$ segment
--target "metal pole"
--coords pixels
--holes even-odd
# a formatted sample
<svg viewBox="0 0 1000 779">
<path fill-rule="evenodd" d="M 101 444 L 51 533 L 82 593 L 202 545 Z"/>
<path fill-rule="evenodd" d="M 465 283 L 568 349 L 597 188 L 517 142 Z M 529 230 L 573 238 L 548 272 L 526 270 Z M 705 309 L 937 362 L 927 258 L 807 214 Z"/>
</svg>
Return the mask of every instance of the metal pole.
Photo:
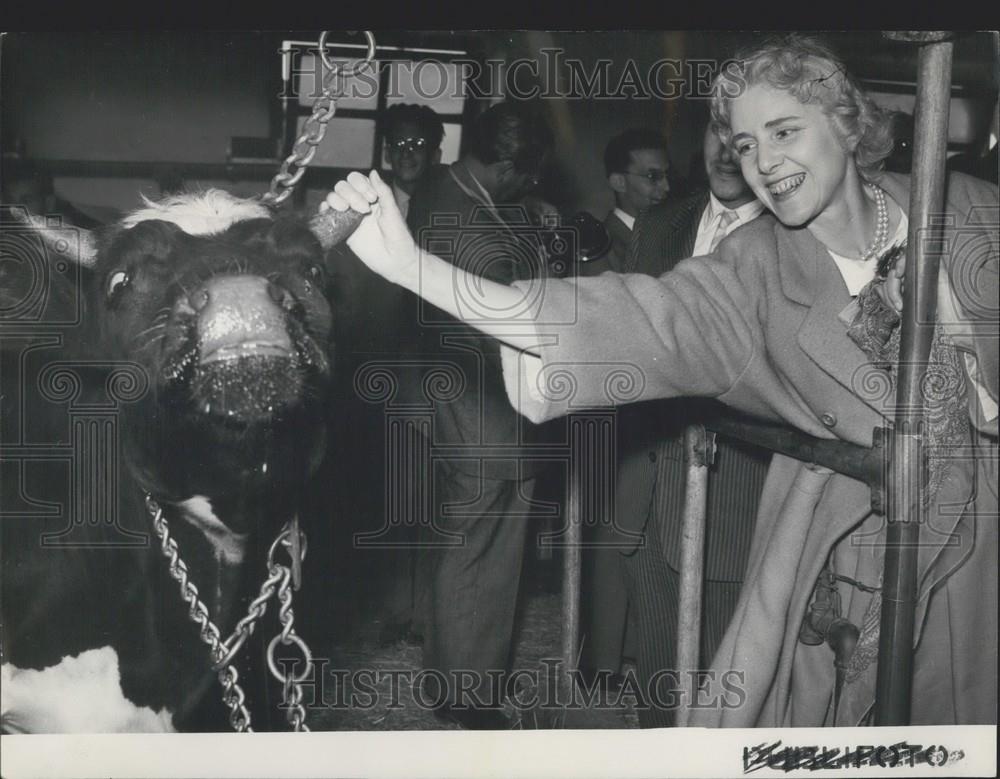
<svg viewBox="0 0 1000 779">
<path fill-rule="evenodd" d="M 949 111 L 952 52 L 952 42 L 939 40 L 920 46 L 918 64 L 913 172 L 909 209 L 908 247 L 898 376 L 896 417 L 892 438 L 888 498 L 888 516 L 876 688 L 875 725 L 909 725 L 913 666 L 913 642 L 921 504 L 920 494 L 925 478 L 922 383 L 930 351 L 936 313 L 938 278 L 938 259 L 929 249 L 940 236 L 931 218 L 942 210 Z"/>
<path fill-rule="evenodd" d="M 690 425 L 685 429 L 684 442 L 686 473 L 684 507 L 682 526 L 678 622 L 677 669 L 682 690 L 689 690 L 696 696 L 695 672 L 700 666 L 699 660 L 704 559 L 705 525 L 707 503 L 708 469 L 714 458 L 714 434 L 707 433 L 703 425 Z M 686 726 L 689 718 L 689 706 L 682 705 L 677 711 L 677 726 Z"/>
<path fill-rule="evenodd" d="M 582 520 L 582 488 L 581 469 L 583 464 L 571 459 L 567 482 L 567 525 L 564 549 L 564 562 L 562 590 L 563 604 L 562 646 L 563 672 L 560 681 L 563 691 L 561 698 L 567 705 L 574 700 L 573 673 L 576 669 L 579 644 L 580 622 Z"/>
<path fill-rule="evenodd" d="M 873 432 L 873 446 L 866 447 L 834 439 L 819 439 L 794 429 L 742 416 L 717 403 L 705 403 L 700 417 L 708 429 L 730 438 L 746 442 L 809 463 L 820 465 L 865 483 L 872 489 L 872 509 L 880 514 L 885 512 L 886 459 L 883 443 L 885 428 L 876 428 Z"/>
</svg>

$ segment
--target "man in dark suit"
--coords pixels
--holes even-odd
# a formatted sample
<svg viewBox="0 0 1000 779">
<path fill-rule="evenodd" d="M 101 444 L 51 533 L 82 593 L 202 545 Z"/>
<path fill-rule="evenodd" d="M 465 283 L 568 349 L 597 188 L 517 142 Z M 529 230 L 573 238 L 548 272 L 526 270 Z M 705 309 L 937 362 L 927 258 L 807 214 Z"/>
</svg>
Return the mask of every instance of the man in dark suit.
<svg viewBox="0 0 1000 779">
<path fill-rule="evenodd" d="M 607 270 L 624 272 L 635 219 L 649 208 L 665 201 L 669 190 L 667 177 L 668 163 L 665 140 L 661 134 L 650 129 L 632 128 L 611 139 L 605 150 L 604 163 L 607 179 L 615 198 L 615 206 L 607 216 L 604 223 L 612 242 L 609 252 L 603 257 L 583 265 L 579 275 L 587 276 L 596 275 Z"/>
<path fill-rule="evenodd" d="M 637 664 L 644 691 L 655 682 L 660 702 L 669 703 L 670 678 L 656 673 L 676 666 L 681 525 L 685 484 L 683 427 L 698 421 L 698 405 L 687 399 L 624 407 L 619 414 L 619 462 L 615 519 L 624 541 L 633 545 L 624 558 L 627 586 L 637 628 Z M 771 455 L 765 451 L 719 438 L 708 487 L 701 657 L 705 668 L 723 635 L 737 601 L 754 526 L 755 512 Z M 651 208 L 637 220 L 626 271 L 658 276 L 670 270 L 683 258 L 708 254 L 722 238 L 764 211 L 744 181 L 738 163 L 710 126 L 705 131 L 703 148 L 710 189 L 675 202 Z M 653 699 L 650 708 L 638 710 L 642 727 L 672 727 L 675 717 L 673 709 L 656 706 Z"/>
<path fill-rule="evenodd" d="M 526 461 L 521 449 L 533 426 L 514 411 L 504 394 L 497 342 L 435 308 L 424 306 L 420 311 L 419 359 L 452 365 L 462 373 L 457 397 L 435 398 L 431 447 L 434 473 L 424 474 L 427 489 L 433 481 L 431 548 L 420 550 L 419 568 L 431 582 L 424 628 L 424 667 L 429 673 L 423 689 L 429 702 L 445 702 L 436 712 L 470 729 L 497 729 L 508 725 L 500 709 L 501 699 L 486 673 L 503 674 L 508 664 L 530 504 L 538 464 Z M 514 204 L 537 183 L 543 159 L 551 145 L 551 133 L 543 121 L 525 107 L 502 102 L 479 116 L 467 132 L 467 152 L 455 164 L 434 168 L 412 195 L 407 222 L 418 244 L 471 273 L 507 284 L 539 274 L 544 260 L 527 236 L 532 231 L 524 209 Z M 470 671 L 475 675 L 471 691 L 485 706 L 455 688 L 459 671 Z M 448 447 L 451 457 L 434 458 L 434 447 Z M 448 689 L 434 690 L 444 680 Z"/>
</svg>

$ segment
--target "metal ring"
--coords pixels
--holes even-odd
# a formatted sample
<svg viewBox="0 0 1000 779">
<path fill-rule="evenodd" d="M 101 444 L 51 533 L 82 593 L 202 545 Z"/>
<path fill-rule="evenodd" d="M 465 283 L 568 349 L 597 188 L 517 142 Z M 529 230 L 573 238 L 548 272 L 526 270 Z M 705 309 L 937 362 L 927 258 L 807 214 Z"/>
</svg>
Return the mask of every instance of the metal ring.
<svg viewBox="0 0 1000 779">
<path fill-rule="evenodd" d="M 321 58 L 324 65 L 329 71 L 339 71 L 341 75 L 348 77 L 356 75 L 364 65 L 372 61 L 375 55 L 376 45 L 374 34 L 370 31 L 362 31 L 367 40 L 367 50 L 364 59 L 355 63 L 345 70 L 343 65 L 331 62 L 326 53 L 326 42 L 330 31 L 323 31 L 320 36 L 318 46 Z"/>
<path fill-rule="evenodd" d="M 278 643 L 282 638 L 281 632 L 275 635 L 268 645 L 266 656 L 268 667 L 273 677 L 284 685 L 289 681 L 300 684 L 308 678 L 313 665 L 311 652 L 303 640 L 293 631 L 288 635 L 289 640 L 281 643 L 285 645 L 297 644 L 302 653 L 304 661 L 304 668 L 302 673 L 287 679 L 275 664 L 274 651 Z"/>
</svg>

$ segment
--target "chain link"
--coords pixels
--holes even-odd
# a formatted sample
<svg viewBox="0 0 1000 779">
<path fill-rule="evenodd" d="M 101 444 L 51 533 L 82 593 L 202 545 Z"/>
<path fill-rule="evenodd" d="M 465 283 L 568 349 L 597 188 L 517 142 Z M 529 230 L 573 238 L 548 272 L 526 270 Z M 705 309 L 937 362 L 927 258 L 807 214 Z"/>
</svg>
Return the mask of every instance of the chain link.
<svg viewBox="0 0 1000 779">
<path fill-rule="evenodd" d="M 296 140 L 288 157 L 282 162 L 278 173 L 273 177 L 268 192 L 261 196 L 261 201 L 268 206 L 277 206 L 290 197 L 315 155 L 326 133 L 328 123 L 334 117 L 336 110 L 335 84 L 339 79 L 351 77 L 373 61 L 375 50 L 375 36 L 369 31 L 365 31 L 368 47 L 365 58 L 347 68 L 333 63 L 327 58 L 325 50 L 326 32 L 321 35 L 320 51 L 325 71 L 323 78 L 321 95 L 315 102 L 310 116 L 303 125 L 303 131 Z"/>
<path fill-rule="evenodd" d="M 176 542 L 171 538 L 163 510 L 153 498 L 146 495 L 146 507 L 153 518 L 153 527 L 160 541 L 161 551 L 167 559 L 170 575 L 179 583 L 182 597 L 188 608 L 189 617 L 198 624 L 200 639 L 209 646 L 212 657 L 217 665 L 231 655 L 223 647 L 218 628 L 210 618 L 207 608 L 198 596 L 198 589 L 189 579 L 187 566 L 180 558 Z M 230 710 L 229 721 L 236 732 L 252 732 L 250 715 L 245 705 L 245 695 L 238 682 L 239 674 L 234 666 L 225 664 L 218 674 L 218 678 L 223 688 L 223 701 Z"/>
<path fill-rule="evenodd" d="M 236 732 L 253 732 L 245 695 L 239 683 L 239 674 L 231 662 L 254 629 L 257 621 L 265 614 L 268 601 L 277 594 L 279 605 L 278 617 L 283 629 L 268 644 L 267 659 L 269 671 L 283 686 L 283 705 L 287 708 L 286 717 L 296 732 L 310 732 L 305 723 L 306 712 L 302 704 L 303 692 L 301 683 L 314 673 L 311 650 L 294 629 L 294 614 L 292 609 L 291 568 L 274 561 L 275 553 L 281 545 L 291 552 L 291 534 L 296 531 L 299 537 L 300 561 L 306 554 L 305 537 L 294 520 L 286 524 L 269 549 L 267 560 L 268 576 L 261 586 L 259 594 L 249 605 L 247 614 L 239 621 L 231 634 L 224 641 L 199 596 L 197 587 L 191 582 L 186 564 L 180 559 L 178 546 L 171 536 L 163 510 L 151 496 L 146 495 L 146 503 L 162 552 L 167 559 L 170 575 L 179 583 L 182 598 L 188 606 L 188 615 L 199 627 L 199 636 L 208 646 L 219 681 L 223 688 L 222 698 L 229 711 L 229 722 Z M 273 652 L 279 642 L 286 646 L 294 644 L 303 652 L 304 668 L 300 674 L 286 677 L 277 668 Z"/>
<path fill-rule="evenodd" d="M 298 532 L 299 538 L 300 560 L 305 558 L 306 546 L 302 541 L 304 536 L 298 529 L 297 523 L 294 519 L 277 538 L 269 550 L 268 559 L 269 570 L 280 571 L 281 577 L 277 589 L 279 603 L 278 618 L 283 630 L 270 641 L 267 650 L 267 664 L 272 676 L 283 685 L 286 718 L 295 732 L 310 732 L 305 723 L 306 712 L 301 702 L 303 697 L 302 683 L 315 673 L 310 649 L 303 639 L 295 632 L 292 604 L 293 594 L 291 585 L 292 569 L 274 562 L 273 558 L 280 545 L 291 555 L 294 544 L 292 540 L 293 533 Z M 274 653 L 279 643 L 285 646 L 296 645 L 302 654 L 304 669 L 297 675 L 286 675 L 278 669 Z"/>
</svg>

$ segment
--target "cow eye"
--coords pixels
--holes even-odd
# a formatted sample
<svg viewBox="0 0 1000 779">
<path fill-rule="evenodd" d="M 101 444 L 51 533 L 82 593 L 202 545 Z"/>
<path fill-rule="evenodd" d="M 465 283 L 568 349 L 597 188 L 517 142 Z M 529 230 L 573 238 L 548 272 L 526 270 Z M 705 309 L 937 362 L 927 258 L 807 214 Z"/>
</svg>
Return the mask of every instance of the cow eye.
<svg viewBox="0 0 1000 779">
<path fill-rule="evenodd" d="M 106 292 L 109 299 L 113 298 L 125 288 L 130 282 L 130 275 L 125 271 L 119 270 L 113 272 L 109 275 Z"/>
</svg>

